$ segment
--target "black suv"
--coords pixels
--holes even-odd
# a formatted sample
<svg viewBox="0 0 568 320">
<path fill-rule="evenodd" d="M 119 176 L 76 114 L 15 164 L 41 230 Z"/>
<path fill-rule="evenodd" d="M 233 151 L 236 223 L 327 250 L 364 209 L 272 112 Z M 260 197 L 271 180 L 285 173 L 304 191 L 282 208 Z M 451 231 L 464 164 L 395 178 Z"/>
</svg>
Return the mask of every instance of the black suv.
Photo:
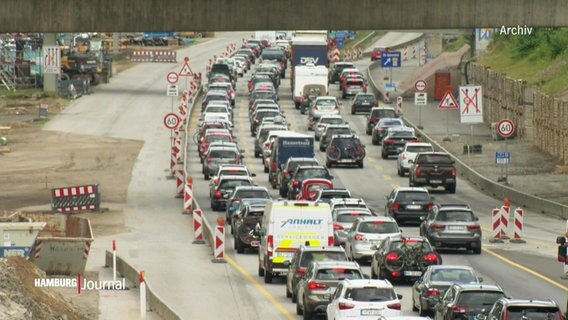
<svg viewBox="0 0 568 320">
<path fill-rule="evenodd" d="M 358 93 L 352 100 L 351 110 L 351 114 L 355 114 L 359 112 L 367 112 L 367 113 L 371 111 L 373 107 L 378 107 L 378 101 L 373 93 Z"/>
<path fill-rule="evenodd" d="M 305 275 L 307 269 L 311 264 L 313 262 L 327 261 L 331 260 L 338 261 L 348 261 L 347 255 L 342 247 L 336 246 L 321 247 L 301 245 L 295 252 L 293 257 L 288 267 L 289 269 L 286 280 L 286 297 L 292 298 L 292 302 L 296 303 L 296 286 L 301 278 Z"/>
<path fill-rule="evenodd" d="M 497 300 L 489 312 L 488 319 L 495 320 L 518 319 L 537 319 L 558 320 L 562 319 L 561 311 L 557 303 L 551 300 L 516 299 L 506 298 L 502 298 Z"/>
<path fill-rule="evenodd" d="M 435 188 L 442 185 L 448 192 L 452 194 L 456 192 L 456 168 L 454 164 L 455 162 L 450 154 L 442 152 L 422 152 L 417 154 L 413 160 L 409 160 L 410 165 L 409 174 L 409 186 L 428 186 Z"/>
<path fill-rule="evenodd" d="M 328 83 L 330 84 L 338 82 L 343 69 L 350 68 L 355 68 L 355 66 L 350 62 L 336 62 L 330 69 L 329 75 L 328 78 Z"/>
<path fill-rule="evenodd" d="M 244 253 L 246 248 L 259 248 L 259 232 L 264 213 L 265 205 L 261 204 L 254 205 L 250 204 L 246 204 L 244 210 L 240 212 L 233 217 L 234 247 L 238 254 Z"/>
<path fill-rule="evenodd" d="M 395 109 L 391 107 L 373 107 L 367 116 L 366 131 L 367 135 L 371 135 L 373 129 L 380 119 L 385 118 L 398 118 L 398 116 Z"/>
<path fill-rule="evenodd" d="M 475 284 L 454 283 L 446 292 L 442 299 L 434 307 L 434 313 L 435 319 L 451 320 L 456 319 L 475 319 L 480 314 L 486 313 L 495 303 L 499 299 L 507 296 L 501 287 L 497 285 Z"/>
<path fill-rule="evenodd" d="M 403 222 L 414 222 L 419 224 L 432 210 L 434 206 L 433 199 L 430 195 L 427 189 L 423 188 L 399 187 L 395 187 L 388 196 L 385 196 L 386 201 L 385 208 L 385 215 L 393 217 L 400 225 Z"/>
<path fill-rule="evenodd" d="M 316 158 L 298 158 L 290 157 L 287 161 L 283 168 L 279 173 L 278 177 L 279 189 L 279 193 L 281 197 L 286 197 L 288 193 L 288 184 L 290 180 L 291 176 L 299 166 L 314 165 L 320 165 Z"/>
<path fill-rule="evenodd" d="M 334 165 L 340 165 L 347 164 L 356 165 L 360 168 L 364 168 L 364 159 L 366 154 L 365 147 L 356 135 L 334 135 L 332 138 L 330 143 L 326 150 L 326 165 L 329 169 Z"/>
<path fill-rule="evenodd" d="M 320 151 L 325 151 L 327 148 L 331 140 L 334 135 L 348 135 L 353 133 L 349 125 L 345 124 L 346 125 L 327 125 L 324 130 L 320 139 L 319 147 Z"/>
<path fill-rule="evenodd" d="M 319 165 L 311 165 L 307 166 L 298 166 L 289 181 L 288 186 L 288 194 L 287 198 L 290 200 L 295 200 L 297 195 L 300 193 L 303 181 L 307 179 L 317 178 L 321 178 L 325 179 L 332 180 L 333 178 L 326 167 Z"/>
</svg>

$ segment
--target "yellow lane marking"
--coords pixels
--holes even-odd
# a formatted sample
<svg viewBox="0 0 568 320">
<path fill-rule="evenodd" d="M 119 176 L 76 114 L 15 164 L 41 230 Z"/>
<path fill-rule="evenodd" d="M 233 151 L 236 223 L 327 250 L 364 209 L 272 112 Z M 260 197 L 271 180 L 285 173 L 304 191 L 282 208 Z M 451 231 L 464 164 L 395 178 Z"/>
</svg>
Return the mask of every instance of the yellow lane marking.
<svg viewBox="0 0 568 320">
<path fill-rule="evenodd" d="M 386 174 L 384 174 L 383 177 L 385 180 L 392 180 L 391 176 L 390 176 Z"/>
<path fill-rule="evenodd" d="M 225 260 L 243 276 L 247 280 L 277 309 L 288 319 L 295 319 L 295 317 L 279 302 L 254 278 L 236 262 L 231 258 L 227 255 L 225 255 Z"/>
<path fill-rule="evenodd" d="M 544 281 L 565 291 L 568 291 L 568 287 L 563 285 L 562 284 L 551 279 L 533 270 L 523 266 L 489 249 L 483 247 L 483 251 L 490 254 L 506 263 L 510 265 L 526 272 Z"/>
</svg>

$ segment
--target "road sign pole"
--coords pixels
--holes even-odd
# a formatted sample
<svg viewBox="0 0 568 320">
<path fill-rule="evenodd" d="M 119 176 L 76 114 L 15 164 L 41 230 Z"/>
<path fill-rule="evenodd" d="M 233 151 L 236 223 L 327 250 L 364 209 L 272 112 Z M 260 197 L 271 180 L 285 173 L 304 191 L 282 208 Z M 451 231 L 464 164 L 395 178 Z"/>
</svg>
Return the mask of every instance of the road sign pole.
<svg viewBox="0 0 568 320">
<path fill-rule="evenodd" d="M 421 130 L 425 128 L 423 127 L 421 122 L 422 118 L 422 105 L 417 106 L 419 107 L 419 112 L 418 129 L 420 129 Z"/>
<path fill-rule="evenodd" d="M 447 109 L 445 110 L 446 114 L 446 137 L 443 138 L 443 141 L 451 141 L 451 139 L 449 133 L 449 111 L 452 109 Z"/>
<path fill-rule="evenodd" d="M 505 176 L 504 183 L 505 185 L 509 185 L 508 178 L 508 171 L 509 161 L 511 160 L 507 159 L 505 165 Z M 505 138 L 505 153 L 508 154 L 508 138 Z"/>
<path fill-rule="evenodd" d="M 393 78 L 393 68 L 391 65 L 390 72 L 390 78 L 389 76 L 390 80 L 391 88 L 392 88 L 393 81 L 392 76 Z"/>
</svg>

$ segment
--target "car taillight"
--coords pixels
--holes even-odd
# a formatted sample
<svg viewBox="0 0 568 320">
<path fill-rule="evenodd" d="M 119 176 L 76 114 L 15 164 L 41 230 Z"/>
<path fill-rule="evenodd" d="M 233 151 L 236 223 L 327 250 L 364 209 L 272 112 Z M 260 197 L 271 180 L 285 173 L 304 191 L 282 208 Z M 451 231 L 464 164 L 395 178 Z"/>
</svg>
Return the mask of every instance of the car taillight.
<svg viewBox="0 0 568 320">
<path fill-rule="evenodd" d="M 377 117 L 373 116 L 370 117 L 370 122 L 374 123 L 377 122 L 378 118 L 377 120 Z"/>
<path fill-rule="evenodd" d="M 255 118 L 254 123 L 259 123 L 259 121 L 260 120 L 256 119 Z"/>
<path fill-rule="evenodd" d="M 284 174 L 282 175 L 288 176 L 289 173 L 287 169 L 284 169 L 282 173 Z"/>
<path fill-rule="evenodd" d="M 427 206 L 427 210 L 430 211 L 432 210 L 434 205 L 432 204 L 434 203 L 429 203 Z"/>
<path fill-rule="evenodd" d="M 480 228 L 480 226 L 478 225 L 468 225 L 467 228 L 469 230 L 479 230 Z"/>
<path fill-rule="evenodd" d="M 401 303 L 394 303 L 392 304 L 388 304 L 387 307 L 388 309 L 397 310 L 401 310 Z"/>
<path fill-rule="evenodd" d="M 268 148 L 270 145 L 270 143 L 269 142 L 265 142 L 264 144 L 264 148 Z"/>
<path fill-rule="evenodd" d="M 298 267 L 295 271 L 296 274 L 302 276 L 306 273 L 307 269 L 308 268 L 302 267 Z"/>
<path fill-rule="evenodd" d="M 416 168 L 415 166 L 415 176 L 420 176 L 421 174 L 421 169 L 418 165 Z"/>
<path fill-rule="evenodd" d="M 428 227 L 431 229 L 444 229 L 445 227 L 445 225 L 441 224 L 432 224 Z"/>
<path fill-rule="evenodd" d="M 268 235 L 267 238 L 267 252 L 268 256 L 272 256 L 273 254 L 273 237 L 272 235 Z"/>
<path fill-rule="evenodd" d="M 334 236 L 328 236 L 328 246 L 333 246 L 334 244 Z"/>
<path fill-rule="evenodd" d="M 319 106 L 318 105 L 314 105 L 313 108 L 315 110 L 319 110 Z"/>
<path fill-rule="evenodd" d="M 201 146 L 202 150 L 205 150 L 207 148 L 208 144 L 205 140 L 204 142 L 202 142 Z"/>
<path fill-rule="evenodd" d="M 277 168 L 277 166 L 276 162 L 274 162 L 271 164 L 271 168 L 274 172 Z"/>
<path fill-rule="evenodd" d="M 309 290 L 324 289 L 328 287 L 324 284 L 312 281 L 308 283 L 308 288 Z"/>
<path fill-rule="evenodd" d="M 396 252 L 391 252 L 386 254 L 385 259 L 388 261 L 394 261 L 398 260 L 399 256 L 400 255 Z"/>
<path fill-rule="evenodd" d="M 457 169 L 453 168 L 451 170 L 451 175 L 455 177 L 456 175 L 456 170 Z"/>
<path fill-rule="evenodd" d="M 336 231 L 340 230 L 344 230 L 343 226 L 342 226 L 338 224 L 333 224 L 333 230 Z"/>
<path fill-rule="evenodd" d="M 214 178 L 213 180 L 213 184 L 215 184 L 215 186 L 218 182 L 218 178 Z"/>
<path fill-rule="evenodd" d="M 214 194 L 214 196 L 216 199 L 220 199 L 222 197 L 222 193 L 218 190 L 216 190 Z"/>
<path fill-rule="evenodd" d="M 340 77 L 340 82 L 341 82 L 345 81 L 346 77 L 345 76 L 341 76 L 343 77 Z"/>
<path fill-rule="evenodd" d="M 379 104 L 377 100 L 376 102 L 375 100 L 374 105 L 378 107 Z"/>
<path fill-rule="evenodd" d="M 375 127 L 375 131 L 379 132 L 379 133 L 384 130 L 383 127 L 377 126 Z"/>
<path fill-rule="evenodd" d="M 299 181 L 298 180 L 294 180 L 292 183 L 293 188 L 294 187 L 298 187 L 299 183 Z"/>
<path fill-rule="evenodd" d="M 464 307 L 460 306 L 454 306 L 450 308 L 453 313 L 465 313 L 466 311 L 466 309 Z"/>
<path fill-rule="evenodd" d="M 385 140 L 384 138 L 383 143 L 390 144 L 394 143 L 395 141 L 395 140 L 388 138 L 386 139 Z"/>
<path fill-rule="evenodd" d="M 207 158 L 206 156 L 206 161 L 207 163 L 211 163 L 212 161 L 212 159 L 208 156 Z"/>
<path fill-rule="evenodd" d="M 392 208 L 394 210 L 398 210 L 400 207 L 401 206 L 397 203 L 393 203 Z"/>
<path fill-rule="evenodd" d="M 347 90 L 349 87 L 346 83 L 343 87 L 343 90 Z"/>
<path fill-rule="evenodd" d="M 423 260 L 427 262 L 436 262 L 438 259 L 438 255 L 435 253 L 431 253 L 433 252 L 429 253 L 428 253 L 423 256 Z"/>
<path fill-rule="evenodd" d="M 428 288 L 425 293 L 427 297 L 438 297 L 440 296 L 440 292 L 439 289 L 435 288 Z"/>
<path fill-rule="evenodd" d="M 362 90 L 366 92 L 367 88 L 366 84 L 365 86 L 364 84 L 362 87 Z"/>
<path fill-rule="evenodd" d="M 340 310 L 344 310 L 353 309 L 354 307 L 354 305 L 352 304 L 342 302 L 338 304 L 339 311 Z"/>
<path fill-rule="evenodd" d="M 354 236 L 354 240 L 357 241 L 361 241 L 365 240 L 365 237 L 361 234 L 355 234 Z"/>
</svg>

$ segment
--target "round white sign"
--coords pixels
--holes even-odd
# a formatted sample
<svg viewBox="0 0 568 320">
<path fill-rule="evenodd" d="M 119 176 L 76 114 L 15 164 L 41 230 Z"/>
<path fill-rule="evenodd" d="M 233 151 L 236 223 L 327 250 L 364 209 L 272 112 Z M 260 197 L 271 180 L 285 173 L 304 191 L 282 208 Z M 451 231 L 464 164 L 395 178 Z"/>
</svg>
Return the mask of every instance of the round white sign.
<svg viewBox="0 0 568 320">
<path fill-rule="evenodd" d="M 177 128 L 179 125 L 181 121 L 181 119 L 174 113 L 168 113 L 164 118 L 164 124 L 166 127 L 167 128 L 172 130 Z"/>
<path fill-rule="evenodd" d="M 415 84 L 415 89 L 418 91 L 425 91 L 427 87 L 427 85 L 425 81 L 423 80 L 417 80 Z"/>
<path fill-rule="evenodd" d="M 168 83 L 172 84 L 176 84 L 178 82 L 179 78 L 178 74 L 175 72 L 171 72 L 169 73 L 168 73 L 166 78 L 168 82 Z"/>
<path fill-rule="evenodd" d="M 500 121 L 499 121 L 496 128 L 497 132 L 501 137 L 506 138 L 511 136 L 514 134 L 515 128 L 514 123 L 509 119 L 504 119 Z"/>
</svg>

